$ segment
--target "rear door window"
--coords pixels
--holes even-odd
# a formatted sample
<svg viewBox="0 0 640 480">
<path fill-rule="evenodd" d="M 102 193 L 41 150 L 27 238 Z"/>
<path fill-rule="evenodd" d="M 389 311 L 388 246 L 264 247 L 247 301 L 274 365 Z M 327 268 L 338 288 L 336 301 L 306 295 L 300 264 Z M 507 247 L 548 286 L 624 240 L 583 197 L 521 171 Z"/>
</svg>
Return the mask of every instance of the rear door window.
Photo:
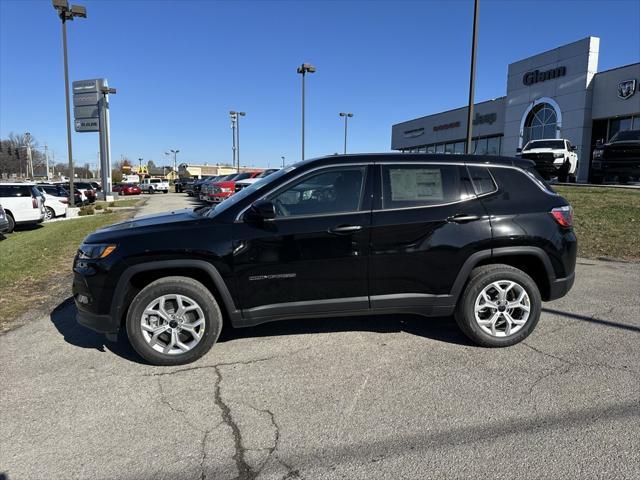
<svg viewBox="0 0 640 480">
<path fill-rule="evenodd" d="M 452 165 L 412 164 L 394 164 L 390 165 L 382 165 L 382 209 L 410 208 L 414 207 L 438 205 L 460 201 L 469 198 L 470 193 L 464 183 L 458 166 Z"/>
<path fill-rule="evenodd" d="M 0 197 L 32 197 L 31 187 L 27 185 L 0 185 Z"/>
</svg>

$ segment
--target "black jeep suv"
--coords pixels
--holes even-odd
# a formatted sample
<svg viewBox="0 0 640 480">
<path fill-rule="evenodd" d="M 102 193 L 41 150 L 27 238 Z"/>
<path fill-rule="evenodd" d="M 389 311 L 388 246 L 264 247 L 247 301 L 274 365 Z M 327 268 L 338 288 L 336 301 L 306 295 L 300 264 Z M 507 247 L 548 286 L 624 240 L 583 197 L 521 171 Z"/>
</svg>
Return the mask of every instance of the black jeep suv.
<svg viewBox="0 0 640 480">
<path fill-rule="evenodd" d="M 591 165 L 591 179 L 593 183 L 601 184 L 605 176 L 617 176 L 619 182 L 623 183 L 627 182 L 630 178 L 640 178 L 640 130 L 630 130 L 626 131 L 621 131 L 615 134 L 608 143 L 604 143 L 598 142 L 593 152 L 593 159 Z"/>
<path fill-rule="evenodd" d="M 212 209 L 189 209 L 135 219 L 96 231 L 87 237 L 75 257 L 73 291 L 80 323 L 110 336 L 124 329 L 137 352 L 152 364 L 173 365 L 191 362 L 206 353 L 217 340 L 224 322 L 237 327 L 284 319 L 405 312 L 427 316 L 453 316 L 464 333 L 480 346 L 497 347 L 512 345 L 529 336 L 539 320 L 542 300 L 552 300 L 566 294 L 573 284 L 577 242 L 572 227 L 572 210 L 566 200 L 552 191 L 537 173 L 532 161 L 502 157 L 402 154 L 334 155 L 298 163 L 249 186 Z"/>
</svg>

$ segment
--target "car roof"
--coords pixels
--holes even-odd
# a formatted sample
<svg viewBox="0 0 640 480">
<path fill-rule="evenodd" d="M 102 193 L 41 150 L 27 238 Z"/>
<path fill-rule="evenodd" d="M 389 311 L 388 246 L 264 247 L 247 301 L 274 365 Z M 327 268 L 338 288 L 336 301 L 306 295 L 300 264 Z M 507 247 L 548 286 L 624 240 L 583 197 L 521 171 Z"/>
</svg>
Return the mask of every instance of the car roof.
<svg viewBox="0 0 640 480">
<path fill-rule="evenodd" d="M 297 165 L 310 164 L 316 164 L 327 165 L 344 163 L 346 161 L 373 161 L 379 163 L 463 163 L 512 166 L 522 168 L 528 168 L 535 165 L 535 162 L 525 159 L 513 157 L 489 155 L 449 154 L 396 153 L 363 153 L 361 154 L 344 154 L 332 155 L 306 160 Z"/>
<path fill-rule="evenodd" d="M 5 186 L 36 186 L 36 184 L 32 182 L 0 182 L 0 185 Z"/>
</svg>

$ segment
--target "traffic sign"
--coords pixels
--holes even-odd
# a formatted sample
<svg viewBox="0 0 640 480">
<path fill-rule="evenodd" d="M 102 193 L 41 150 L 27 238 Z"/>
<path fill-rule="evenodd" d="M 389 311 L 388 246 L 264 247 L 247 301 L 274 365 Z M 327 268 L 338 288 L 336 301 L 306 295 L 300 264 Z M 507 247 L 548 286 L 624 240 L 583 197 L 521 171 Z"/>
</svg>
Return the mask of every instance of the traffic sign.
<svg viewBox="0 0 640 480">
<path fill-rule="evenodd" d="M 76 94 L 81 93 L 96 92 L 100 92 L 103 87 L 107 87 L 107 80 L 102 78 L 100 79 L 95 79 L 76 81 L 73 82 L 73 93 Z"/>
<path fill-rule="evenodd" d="M 95 92 L 90 93 L 76 94 L 73 95 L 73 101 L 74 107 L 81 106 L 97 105 L 100 101 L 102 94 Z"/>
<path fill-rule="evenodd" d="M 75 119 L 75 132 L 98 132 L 100 129 L 100 123 L 98 118 L 88 118 L 84 119 Z"/>
</svg>

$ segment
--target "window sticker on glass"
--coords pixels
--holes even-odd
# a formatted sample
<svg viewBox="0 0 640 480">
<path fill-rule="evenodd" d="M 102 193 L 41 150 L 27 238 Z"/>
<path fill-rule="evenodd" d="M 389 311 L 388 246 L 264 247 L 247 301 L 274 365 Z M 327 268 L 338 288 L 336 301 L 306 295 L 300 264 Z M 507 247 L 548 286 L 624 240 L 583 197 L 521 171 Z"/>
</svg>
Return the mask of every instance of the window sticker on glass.
<svg viewBox="0 0 640 480">
<path fill-rule="evenodd" d="M 402 168 L 398 169 L 390 169 L 390 181 L 391 185 L 392 201 L 418 201 L 422 200 L 437 201 L 444 200 L 442 176 L 440 169 L 411 169 Z"/>
</svg>

